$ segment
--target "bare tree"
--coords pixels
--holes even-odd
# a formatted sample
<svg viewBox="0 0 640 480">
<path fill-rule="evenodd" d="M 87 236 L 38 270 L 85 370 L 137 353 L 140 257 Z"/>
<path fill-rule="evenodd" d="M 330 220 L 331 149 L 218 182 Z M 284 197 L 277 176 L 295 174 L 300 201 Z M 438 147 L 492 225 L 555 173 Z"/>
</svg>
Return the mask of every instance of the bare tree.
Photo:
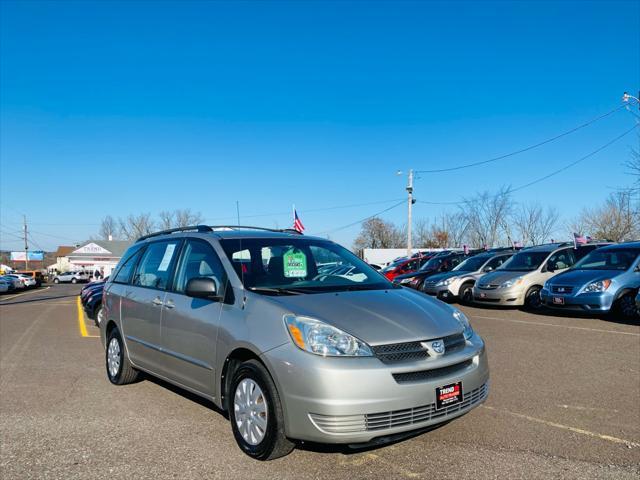
<svg viewBox="0 0 640 480">
<path fill-rule="evenodd" d="M 108 215 L 102 220 L 100 228 L 99 235 L 101 239 L 108 240 L 114 240 L 117 236 L 117 225 L 115 220 L 112 216 Z"/>
<path fill-rule="evenodd" d="M 377 217 L 373 217 L 363 222 L 361 231 L 355 241 L 353 246 L 356 251 L 366 248 L 403 248 L 401 231 L 392 223 L 381 219 Z"/>
<path fill-rule="evenodd" d="M 468 221 L 465 215 L 461 212 L 456 212 L 451 214 L 446 215 L 445 228 L 448 234 L 450 244 L 447 246 L 456 247 L 464 244 L 468 229 Z"/>
<path fill-rule="evenodd" d="M 161 211 L 159 214 L 159 228 L 163 230 L 174 228 L 175 224 L 175 212 L 165 211 Z"/>
<path fill-rule="evenodd" d="M 507 223 L 507 219 L 511 215 L 513 204 L 511 200 L 510 190 L 508 187 L 504 187 L 499 190 L 497 194 L 491 194 L 488 192 L 478 194 L 474 197 L 465 199 L 465 203 L 461 206 L 461 214 L 463 214 L 468 226 L 468 238 L 471 244 L 477 246 L 487 245 L 492 246 L 499 244 L 504 238 L 505 234 L 504 228 Z"/>
<path fill-rule="evenodd" d="M 428 220 L 422 218 L 418 219 L 413 227 L 413 244 L 418 248 L 428 248 L 431 241 L 431 231 L 430 226 Z"/>
<path fill-rule="evenodd" d="M 582 228 L 574 231 L 583 234 L 587 233 L 592 237 L 600 239 L 604 239 L 616 242 L 639 239 L 640 235 L 640 216 L 635 210 L 632 205 L 632 193 L 628 191 L 621 191 L 610 194 L 602 206 L 591 209 L 585 209 L 574 222 L 574 226 Z"/>
<path fill-rule="evenodd" d="M 553 207 L 549 207 L 545 210 L 540 204 L 536 203 L 530 204 L 522 204 L 512 217 L 511 222 L 524 246 L 528 244 L 535 245 L 540 244 L 549 238 L 556 226 L 559 218 L 559 212 Z"/>
<path fill-rule="evenodd" d="M 189 209 L 183 209 L 174 211 L 175 217 L 174 227 L 183 227 L 200 224 L 204 221 L 202 216 L 198 211 L 197 213 L 193 212 Z"/>
<path fill-rule="evenodd" d="M 130 215 L 124 219 L 120 218 L 119 220 L 120 232 L 122 237 L 128 240 L 134 240 L 142 236 L 153 232 L 155 228 L 155 224 L 151 219 L 151 215 L 147 213 L 136 215 Z"/>
</svg>

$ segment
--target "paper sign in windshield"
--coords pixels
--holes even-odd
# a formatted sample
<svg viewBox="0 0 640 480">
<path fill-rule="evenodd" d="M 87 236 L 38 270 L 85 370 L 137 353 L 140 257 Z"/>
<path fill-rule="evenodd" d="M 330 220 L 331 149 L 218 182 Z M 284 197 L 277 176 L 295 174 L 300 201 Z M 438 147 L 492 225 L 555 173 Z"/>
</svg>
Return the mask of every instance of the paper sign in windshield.
<svg viewBox="0 0 640 480">
<path fill-rule="evenodd" d="M 307 276 L 307 260 L 305 254 L 299 251 L 293 249 L 286 252 L 283 257 L 284 275 L 287 278 L 299 278 Z"/>
</svg>

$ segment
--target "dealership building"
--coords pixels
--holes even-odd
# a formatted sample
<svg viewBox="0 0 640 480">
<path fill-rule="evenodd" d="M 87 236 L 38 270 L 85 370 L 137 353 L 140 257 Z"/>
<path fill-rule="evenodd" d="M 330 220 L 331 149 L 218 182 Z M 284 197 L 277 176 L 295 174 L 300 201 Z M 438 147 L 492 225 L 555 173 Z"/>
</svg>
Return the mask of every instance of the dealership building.
<svg viewBox="0 0 640 480">
<path fill-rule="evenodd" d="M 132 243 L 128 241 L 116 241 L 90 240 L 80 246 L 75 247 L 71 251 L 65 252 L 66 256 L 57 258 L 57 263 L 49 267 L 50 270 L 55 269 L 60 272 L 64 271 L 83 270 L 92 274 L 97 270 L 101 272 L 106 276 L 110 274 L 117 264 L 126 250 Z"/>
</svg>

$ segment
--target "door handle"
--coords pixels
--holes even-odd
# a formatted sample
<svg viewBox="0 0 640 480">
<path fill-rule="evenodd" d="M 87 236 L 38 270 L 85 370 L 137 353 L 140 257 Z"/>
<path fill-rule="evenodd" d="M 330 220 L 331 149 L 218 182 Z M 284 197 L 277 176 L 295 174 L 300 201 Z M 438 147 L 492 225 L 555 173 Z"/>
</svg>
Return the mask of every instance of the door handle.
<svg viewBox="0 0 640 480">
<path fill-rule="evenodd" d="M 175 307 L 175 304 L 173 300 L 169 300 L 164 304 L 165 308 L 172 309 Z"/>
<path fill-rule="evenodd" d="M 162 306 L 163 304 L 162 300 L 158 297 L 156 297 L 151 303 L 156 306 Z"/>
</svg>

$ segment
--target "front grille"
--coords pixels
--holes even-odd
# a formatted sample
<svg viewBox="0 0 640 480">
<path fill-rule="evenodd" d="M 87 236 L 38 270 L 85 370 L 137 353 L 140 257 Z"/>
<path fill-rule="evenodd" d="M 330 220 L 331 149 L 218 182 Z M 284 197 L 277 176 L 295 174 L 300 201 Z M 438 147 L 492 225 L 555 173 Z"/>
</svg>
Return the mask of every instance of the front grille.
<svg viewBox="0 0 640 480">
<path fill-rule="evenodd" d="M 479 284 L 478 287 L 479 289 L 488 290 L 493 290 L 498 288 L 500 286 L 497 284 Z"/>
<path fill-rule="evenodd" d="M 373 353 L 385 364 L 423 360 L 429 357 L 427 350 L 421 345 L 421 341 L 372 346 Z M 443 338 L 445 349 L 445 355 L 463 349 L 466 343 L 463 334 L 455 334 Z"/>
<path fill-rule="evenodd" d="M 552 286 L 552 292 L 555 293 L 569 294 L 573 292 L 573 287 L 571 286 Z"/>
<path fill-rule="evenodd" d="M 460 371 L 472 365 L 473 361 L 472 359 L 452 365 L 444 367 L 427 370 L 392 374 L 397 383 L 401 384 L 423 382 L 450 375 Z"/>
<path fill-rule="evenodd" d="M 381 430 L 424 422 L 447 416 L 475 405 L 479 403 L 485 399 L 488 393 L 488 388 L 486 384 L 465 394 L 461 403 L 437 410 L 435 403 L 417 407 L 394 411 L 371 414 L 366 414 L 365 417 L 367 431 Z"/>
<path fill-rule="evenodd" d="M 476 296 L 474 299 L 475 301 L 484 302 L 500 302 L 500 299 L 488 298 L 484 298 Z"/>
<path fill-rule="evenodd" d="M 387 429 L 409 425 L 418 424 L 439 419 L 446 420 L 447 416 L 473 407 L 485 400 L 488 394 L 488 383 L 470 392 L 465 392 L 462 403 L 437 410 L 435 403 L 417 407 L 394 411 L 355 415 L 344 415 L 332 416 L 310 413 L 309 416 L 313 423 L 321 430 L 328 433 L 339 434 L 357 433 L 367 431 L 381 431 Z"/>
</svg>

